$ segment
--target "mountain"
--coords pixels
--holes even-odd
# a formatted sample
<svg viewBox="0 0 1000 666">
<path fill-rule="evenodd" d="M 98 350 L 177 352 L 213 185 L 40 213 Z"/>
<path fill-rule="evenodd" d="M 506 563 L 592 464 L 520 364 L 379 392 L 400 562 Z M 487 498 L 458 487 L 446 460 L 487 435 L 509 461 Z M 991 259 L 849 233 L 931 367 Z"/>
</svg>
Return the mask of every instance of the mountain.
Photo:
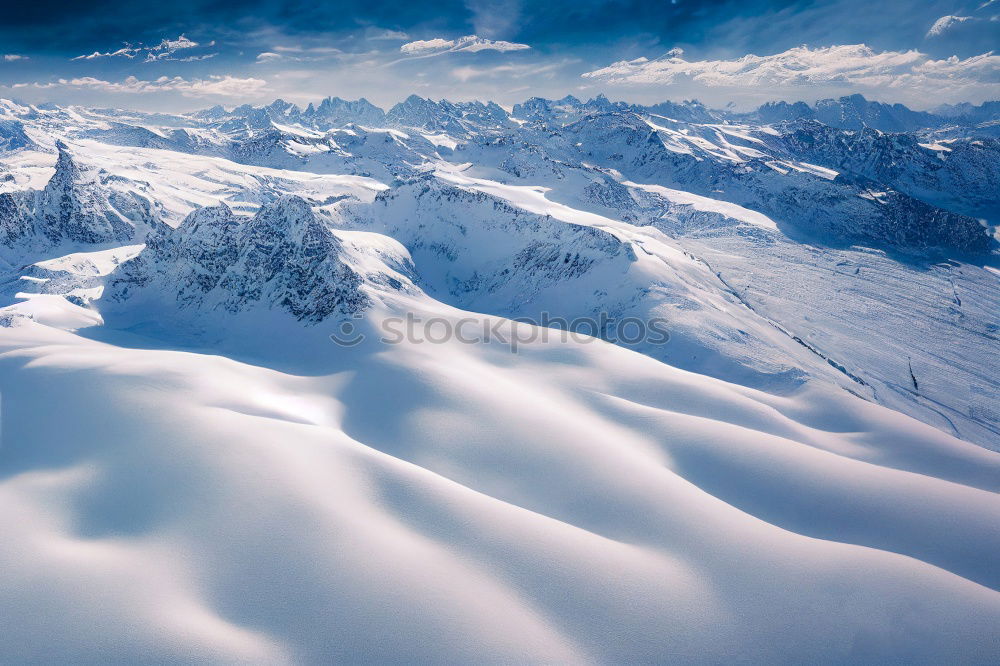
<svg viewBox="0 0 1000 666">
<path fill-rule="evenodd" d="M 967 103 L 962 103 L 937 107 L 934 111 L 935 115 L 946 118 L 972 123 L 1000 122 L 1000 101 L 988 101 L 978 105 Z"/>
<path fill-rule="evenodd" d="M 0 102 L 0 365 L 3 441 L 0 447 L 0 607 L 5 619 L 0 661 L 327 663 L 331 661 L 576 663 L 717 662 L 996 663 L 999 621 L 1000 413 L 998 198 L 1000 147 L 976 119 L 885 132 L 871 123 L 925 123 L 927 117 L 850 98 L 830 105 L 771 105 L 743 115 L 684 102 L 643 105 L 604 98 L 529 99 L 509 112 L 494 103 L 412 98 L 388 110 L 332 97 L 305 108 L 283 101 L 182 115 Z"/>
<path fill-rule="evenodd" d="M 917 129 L 934 126 L 938 121 L 932 114 L 912 111 L 901 104 L 889 104 L 866 100 L 863 96 L 857 94 L 836 99 L 819 100 L 815 107 L 816 118 L 825 124 L 843 129 L 858 130 L 869 127 L 887 132 L 911 131 Z"/>
<path fill-rule="evenodd" d="M 688 122 L 712 122 L 718 120 L 719 116 L 710 111 L 697 101 L 673 102 L 664 102 L 652 105 L 638 105 L 621 102 L 612 102 L 602 94 L 584 103 L 572 95 L 554 101 L 536 97 L 514 105 L 512 116 L 519 119 L 538 122 L 560 121 L 564 124 L 578 120 L 584 116 L 595 113 L 624 112 L 632 112 L 661 115 Z"/>
<path fill-rule="evenodd" d="M 0 120 L 0 151 L 14 151 L 26 148 L 34 147 L 34 142 L 25 134 L 23 123 L 15 120 Z"/>
<path fill-rule="evenodd" d="M 891 104 L 868 100 L 858 93 L 836 99 L 822 99 L 811 106 L 803 102 L 788 103 L 783 101 L 765 103 L 748 116 L 736 114 L 736 118 L 748 117 L 763 123 L 802 120 L 817 120 L 831 127 L 848 130 L 874 129 L 884 132 L 910 132 L 937 128 L 958 123 L 971 127 L 1000 120 L 1000 102 L 987 102 L 977 106 L 966 104 L 939 107 L 932 112 L 914 111 L 899 103 Z"/>
<path fill-rule="evenodd" d="M 364 98 L 354 101 L 348 101 L 335 97 L 327 97 L 315 109 L 311 105 L 300 116 L 309 122 L 315 127 L 322 129 L 329 129 L 344 126 L 351 123 L 373 127 L 381 127 L 385 125 L 385 114 L 383 110 L 373 105 Z"/>
<path fill-rule="evenodd" d="M 79 247 L 115 243 L 122 245 L 142 240 L 148 232 L 161 226 L 156 203 L 143 195 L 139 189 L 130 187 L 130 183 L 94 169 L 80 166 L 63 142 L 57 141 L 55 146 L 58 154 L 53 175 L 42 190 L 0 193 L 0 244 L 8 258 L 23 257 L 56 248 Z"/>
<path fill-rule="evenodd" d="M 801 162 L 780 160 L 781 153 L 768 155 L 763 151 L 771 137 L 747 141 L 738 130 L 727 132 L 722 128 L 675 129 L 635 115 L 610 114 L 589 116 L 565 128 L 568 141 L 582 153 L 578 159 L 606 164 L 633 181 L 665 184 L 706 196 L 711 196 L 749 207 L 797 227 L 801 232 L 914 250 L 945 248 L 974 253 L 988 251 L 993 242 L 982 225 L 974 218 L 946 211 L 887 187 L 885 180 L 868 182 L 866 173 L 843 174 Z M 979 187 L 989 187 L 996 179 L 995 171 L 989 168 Z M 826 127 L 818 124 L 813 129 L 821 135 Z M 999 154 L 1000 145 L 992 145 L 989 152 Z M 814 143 L 812 133 L 801 143 Z"/>
<path fill-rule="evenodd" d="M 362 311 L 370 301 L 360 290 L 361 277 L 342 260 L 342 244 L 313 212 L 309 204 L 299 197 L 287 196 L 261 207 L 251 220 L 240 221 L 226 205 L 196 209 L 176 230 L 151 236 L 142 252 L 122 265 L 111 275 L 104 298 L 111 303 L 129 302 L 129 313 L 146 308 L 160 311 L 175 306 L 183 310 L 191 308 L 199 311 L 198 318 L 213 310 L 235 313 L 257 306 L 283 309 L 302 322 L 316 323 L 336 312 L 350 314 Z"/>
<path fill-rule="evenodd" d="M 467 102 L 452 103 L 445 100 L 438 102 L 412 95 L 405 100 L 392 107 L 386 114 L 386 120 L 390 125 L 420 128 L 425 130 L 450 132 L 463 135 L 473 128 L 480 129 L 495 129 L 511 125 L 507 113 L 497 103 Z"/>
<path fill-rule="evenodd" d="M 890 186 L 899 191 L 941 207 L 971 216 L 997 219 L 995 187 L 1000 183 L 1000 139 L 983 137 L 975 140 L 927 144 L 921 137 L 907 134 L 889 134 L 873 129 L 865 129 L 849 134 L 837 131 L 816 121 L 780 125 L 782 147 L 802 160 Z"/>
</svg>

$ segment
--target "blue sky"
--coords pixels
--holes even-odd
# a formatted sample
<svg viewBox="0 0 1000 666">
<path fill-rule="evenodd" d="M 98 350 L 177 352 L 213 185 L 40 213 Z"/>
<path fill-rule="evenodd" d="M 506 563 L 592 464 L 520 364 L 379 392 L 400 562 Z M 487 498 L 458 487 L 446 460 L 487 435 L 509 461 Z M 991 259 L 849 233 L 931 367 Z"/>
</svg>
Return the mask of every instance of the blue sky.
<svg viewBox="0 0 1000 666">
<path fill-rule="evenodd" d="M 426 3 L 359 1 L 253 0 L 237 3 L 214 0 L 174 0 L 166 4 L 113 0 L 73 1 L 37 0 L 6 7 L 0 30 L 0 96 L 26 100 L 183 111 L 215 104 L 261 103 L 279 97 L 302 104 L 333 94 L 388 105 L 410 94 L 449 99 L 490 98 L 507 105 L 530 96 L 597 95 L 640 101 L 696 97 L 710 104 L 746 107 L 771 99 L 807 100 L 853 92 L 926 109 L 943 102 L 982 101 L 1000 96 L 1000 0 L 905 2 L 866 0 L 798 1 L 592 0 L 533 2 L 521 0 L 472 0 Z"/>
</svg>

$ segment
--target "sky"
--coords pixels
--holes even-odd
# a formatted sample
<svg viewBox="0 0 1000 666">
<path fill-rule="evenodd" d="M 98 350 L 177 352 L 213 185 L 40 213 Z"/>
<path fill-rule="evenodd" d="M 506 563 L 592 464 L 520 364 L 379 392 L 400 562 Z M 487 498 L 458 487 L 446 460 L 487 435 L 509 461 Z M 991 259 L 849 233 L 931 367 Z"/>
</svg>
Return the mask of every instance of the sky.
<svg viewBox="0 0 1000 666">
<path fill-rule="evenodd" d="M 178 112 L 219 104 L 266 103 L 279 98 L 302 105 L 330 96 L 366 99 L 386 107 L 412 94 L 435 99 L 490 99 L 507 106 L 532 96 L 556 98 L 571 94 L 584 99 L 603 93 L 610 98 L 645 103 L 696 98 L 713 107 L 749 108 L 768 100 L 808 101 L 860 92 L 866 97 L 926 109 L 942 104 L 1000 99 L 1000 0 L 828 0 L 824 1 L 738 0 L 450 0 L 439 2 L 284 0 L 172 0 L 163 4 L 128 0 L 30 0 L 6 6 L 0 24 L 0 96 L 35 103 L 80 104 Z"/>
</svg>

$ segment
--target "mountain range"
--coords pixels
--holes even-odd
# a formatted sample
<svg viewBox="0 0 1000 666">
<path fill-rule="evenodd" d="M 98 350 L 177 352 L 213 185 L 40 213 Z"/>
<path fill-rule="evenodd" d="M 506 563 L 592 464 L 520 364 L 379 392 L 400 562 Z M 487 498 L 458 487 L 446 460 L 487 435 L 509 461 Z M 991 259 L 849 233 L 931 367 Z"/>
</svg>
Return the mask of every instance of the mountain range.
<svg viewBox="0 0 1000 666">
<path fill-rule="evenodd" d="M 173 114 L 0 102 L 0 390 L 2 394 L 0 601 L 6 620 L 0 660 L 321 662 L 339 660 L 595 662 L 818 661 L 996 662 L 998 653 L 1000 510 L 1000 102 L 921 111 L 852 96 L 812 104 L 770 103 L 750 112 L 710 109 L 695 101 L 639 105 L 606 99 L 529 99 L 513 107 L 410 97 L 389 109 L 333 97 L 303 108 L 285 101 Z"/>
</svg>

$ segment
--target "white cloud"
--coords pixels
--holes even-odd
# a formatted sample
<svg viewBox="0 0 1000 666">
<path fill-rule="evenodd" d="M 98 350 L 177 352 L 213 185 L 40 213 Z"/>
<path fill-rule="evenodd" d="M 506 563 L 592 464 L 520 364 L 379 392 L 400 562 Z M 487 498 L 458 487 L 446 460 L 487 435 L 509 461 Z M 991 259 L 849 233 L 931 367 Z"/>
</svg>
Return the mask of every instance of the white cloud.
<svg viewBox="0 0 1000 666">
<path fill-rule="evenodd" d="M 404 44 L 400 48 L 401 52 L 408 55 L 419 55 L 427 53 L 442 51 L 449 49 L 455 45 L 455 40 L 446 40 L 442 38 L 437 38 L 428 40 L 418 40 Z"/>
<path fill-rule="evenodd" d="M 200 45 L 182 35 L 174 40 L 163 39 L 160 44 L 148 49 L 146 61 L 170 59 L 176 51 L 198 47 Z"/>
<path fill-rule="evenodd" d="M 927 60 L 914 68 L 915 75 L 936 78 L 954 80 L 968 80 L 972 82 L 995 83 L 1000 82 L 1000 56 L 988 53 L 964 59 L 954 56 L 941 60 Z"/>
<path fill-rule="evenodd" d="M 188 97 L 222 96 L 227 97 L 247 97 L 263 91 L 267 85 L 265 81 L 253 78 L 239 78 L 228 75 L 216 75 L 203 79 L 185 79 L 179 76 L 169 77 L 164 76 L 153 80 L 143 80 L 130 76 L 120 82 L 112 82 L 92 77 L 81 77 L 70 79 L 60 79 L 56 82 L 38 83 L 15 83 L 12 88 L 28 88 L 47 89 L 59 87 L 98 90 L 113 93 L 143 94 L 167 92 L 176 92 Z"/>
<path fill-rule="evenodd" d="M 615 84 L 662 85 L 691 82 L 705 86 L 750 89 L 777 89 L 816 85 L 823 85 L 878 88 L 907 88 L 927 92 L 954 92 L 980 86 L 995 86 L 1000 76 L 1000 56 L 994 56 L 992 52 L 965 59 L 954 57 L 944 60 L 934 60 L 917 50 L 876 52 L 863 44 L 813 48 L 802 46 L 769 56 L 748 55 L 732 60 L 686 61 L 677 49 L 656 60 L 640 59 L 617 62 L 607 67 L 585 73 L 583 77 Z"/>
<path fill-rule="evenodd" d="M 151 46 L 126 44 L 126 46 L 115 51 L 107 52 L 95 52 L 91 54 L 74 57 L 72 60 L 92 60 L 102 58 L 122 57 L 132 59 L 145 55 L 144 62 L 151 62 L 165 60 L 190 61 L 210 58 L 217 54 L 195 55 L 175 59 L 174 54 L 178 51 L 195 48 L 202 46 L 209 47 L 214 46 L 214 41 L 202 45 L 182 35 L 175 39 L 164 39 L 158 44 Z"/>
<path fill-rule="evenodd" d="M 91 60 L 106 57 L 120 57 L 135 58 L 137 51 L 131 47 L 123 47 L 123 48 L 113 52 L 106 52 L 104 53 L 96 51 L 88 55 L 82 55 L 74 57 L 70 60 Z"/>
<path fill-rule="evenodd" d="M 929 38 L 939 36 L 951 30 L 956 26 L 968 21 L 977 20 L 969 16 L 963 16 L 947 15 L 939 18 L 935 22 L 925 35 Z"/>
<path fill-rule="evenodd" d="M 257 64 L 269 63 L 281 61 L 302 62 L 320 61 L 339 56 L 343 53 L 340 49 L 332 47 L 319 47 L 307 48 L 291 46 L 275 46 L 273 50 L 259 53 L 256 58 Z"/>
<path fill-rule="evenodd" d="M 400 47 L 400 51 L 407 56 L 413 56 L 424 57 L 462 51 L 469 52 L 475 52 L 489 50 L 504 52 L 531 49 L 529 45 L 497 40 L 492 40 L 472 35 L 452 40 L 438 38 L 427 40 L 418 40 L 404 44 Z"/>
<path fill-rule="evenodd" d="M 2 56 L 4 61 L 9 62 L 24 60 L 28 59 L 28 57 L 23 55 L 15 54 L 6 54 Z"/>
</svg>

